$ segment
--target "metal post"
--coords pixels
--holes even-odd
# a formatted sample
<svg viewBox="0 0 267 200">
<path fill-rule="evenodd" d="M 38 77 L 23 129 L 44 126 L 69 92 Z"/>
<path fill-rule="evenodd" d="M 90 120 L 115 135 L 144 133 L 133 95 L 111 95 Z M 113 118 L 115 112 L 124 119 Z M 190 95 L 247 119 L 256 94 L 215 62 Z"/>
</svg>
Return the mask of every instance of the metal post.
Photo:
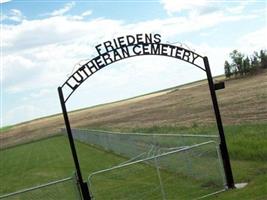
<svg viewBox="0 0 267 200">
<path fill-rule="evenodd" d="M 83 198 L 83 200 L 91 200 L 88 187 L 86 182 L 83 182 L 82 176 L 79 163 L 73 138 L 69 120 L 68 115 L 66 108 L 62 91 L 62 87 L 58 87 L 58 92 L 62 109 L 63 114 L 66 128 L 68 136 L 70 146 L 74 162 L 76 170 L 78 182 L 79 183 Z"/>
<path fill-rule="evenodd" d="M 223 126 L 220 113 L 216 95 L 215 88 L 212 77 L 209 64 L 208 59 L 207 57 L 204 57 L 204 63 L 206 71 L 209 87 L 213 105 L 214 110 L 216 118 L 217 126 L 219 132 L 220 140 L 220 145 L 221 157 L 222 157 L 225 174 L 227 185 L 227 187 L 232 189 L 235 188 L 234 183 L 230 161 L 226 143 Z"/>
</svg>

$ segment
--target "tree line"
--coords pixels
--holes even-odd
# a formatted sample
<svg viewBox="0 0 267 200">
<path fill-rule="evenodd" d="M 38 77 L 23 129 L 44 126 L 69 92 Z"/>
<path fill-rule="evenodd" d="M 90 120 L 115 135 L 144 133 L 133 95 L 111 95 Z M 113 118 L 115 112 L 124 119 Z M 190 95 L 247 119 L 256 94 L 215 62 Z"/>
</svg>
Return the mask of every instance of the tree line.
<svg viewBox="0 0 267 200">
<path fill-rule="evenodd" d="M 262 71 L 262 69 L 267 69 L 267 50 L 261 50 L 258 52 L 255 51 L 252 55 L 248 56 L 246 56 L 237 50 L 233 50 L 229 55 L 230 55 L 231 61 L 230 63 L 226 60 L 224 64 L 225 76 L 228 78 L 232 77 L 243 76 L 256 73 Z"/>
</svg>

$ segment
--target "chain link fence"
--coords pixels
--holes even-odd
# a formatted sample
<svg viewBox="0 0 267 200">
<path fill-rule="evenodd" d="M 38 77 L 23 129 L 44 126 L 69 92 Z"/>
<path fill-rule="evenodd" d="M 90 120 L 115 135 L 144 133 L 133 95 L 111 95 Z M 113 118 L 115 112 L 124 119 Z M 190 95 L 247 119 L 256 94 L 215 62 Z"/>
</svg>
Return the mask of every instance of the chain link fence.
<svg viewBox="0 0 267 200">
<path fill-rule="evenodd" d="M 76 181 L 76 177 L 74 176 L 72 177 L 71 177 L 55 181 L 44 184 L 34 187 L 25 189 L 12 193 L 0 196 L 0 200 L 64 200 L 81 200 L 81 198 L 78 186 Z"/>
<path fill-rule="evenodd" d="M 146 158 L 139 159 L 141 158 L 132 159 L 127 162 L 114 167 L 96 172 L 90 175 L 88 179 L 90 189 L 93 199 L 99 200 L 122 199 L 132 200 L 133 199 L 155 200 L 190 199 L 199 199 L 224 190 L 225 181 L 216 142 L 212 141 L 208 141 L 203 143 L 167 151 L 162 153 L 160 149 L 155 149 L 150 151 Z"/>
<path fill-rule="evenodd" d="M 114 167 L 98 171 L 90 175 L 88 179 L 92 198 L 98 200 L 121 199 L 125 199 L 129 200 L 134 199 L 163 199 L 195 199 L 209 195 L 225 189 L 225 179 L 219 149 L 219 139 L 217 135 L 201 135 L 179 134 L 156 134 L 134 133 L 123 133 L 82 129 L 72 129 L 74 139 L 81 142 L 89 144 L 124 157 L 128 158 L 129 160 Z"/>
<path fill-rule="evenodd" d="M 83 129 L 72 129 L 73 137 L 76 140 L 87 144 L 92 145 L 125 157 L 128 158 L 133 158 L 140 155 L 150 151 L 153 147 L 161 150 L 161 152 L 193 145 L 205 142 L 210 140 L 217 141 L 219 140 L 218 135 L 203 135 L 181 134 L 158 134 L 136 133 L 124 133 L 104 131 Z M 62 129 L 62 132 L 65 132 L 65 129 Z"/>
</svg>

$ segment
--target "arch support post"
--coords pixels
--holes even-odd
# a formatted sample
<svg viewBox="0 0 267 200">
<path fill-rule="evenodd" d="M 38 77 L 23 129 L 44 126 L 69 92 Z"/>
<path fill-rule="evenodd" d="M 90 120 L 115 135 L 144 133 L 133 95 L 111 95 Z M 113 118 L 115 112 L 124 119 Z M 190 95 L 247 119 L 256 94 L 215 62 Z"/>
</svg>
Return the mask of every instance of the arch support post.
<svg viewBox="0 0 267 200">
<path fill-rule="evenodd" d="M 224 170 L 225 174 L 226 182 L 228 188 L 231 189 L 235 188 L 233 176 L 231 167 L 229 155 L 226 142 L 223 126 L 222 122 L 216 94 L 215 90 L 215 86 L 212 78 L 212 74 L 211 73 L 209 64 L 208 59 L 207 57 L 203 57 L 205 67 L 208 81 L 211 97 L 215 114 L 216 120 L 220 138 L 220 150 L 223 163 Z"/>
<path fill-rule="evenodd" d="M 62 110 L 63 115 L 67 132 L 69 142 L 73 159 L 75 166 L 76 171 L 77 179 L 80 189 L 83 199 L 84 200 L 91 200 L 91 199 L 88 187 L 86 182 L 83 181 L 82 174 L 81 172 L 77 154 L 73 138 L 69 120 L 67 111 L 61 87 L 58 87 L 58 92 Z"/>
</svg>

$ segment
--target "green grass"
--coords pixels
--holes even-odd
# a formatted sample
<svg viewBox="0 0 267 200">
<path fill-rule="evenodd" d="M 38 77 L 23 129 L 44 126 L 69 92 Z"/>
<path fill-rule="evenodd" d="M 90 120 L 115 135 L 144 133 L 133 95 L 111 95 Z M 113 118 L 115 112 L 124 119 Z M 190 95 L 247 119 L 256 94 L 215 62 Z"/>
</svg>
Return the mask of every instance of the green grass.
<svg viewBox="0 0 267 200">
<path fill-rule="evenodd" d="M 227 200 L 225 199 L 246 200 L 263 200 L 267 199 L 267 129 L 267 124 L 252 124 L 230 125 L 224 127 L 225 133 L 233 171 L 235 182 L 239 183 L 242 182 L 248 182 L 248 186 L 243 189 L 237 190 L 228 191 L 217 195 L 215 199 Z M 171 133 L 179 133 L 202 134 L 213 134 L 217 132 L 216 127 L 200 127 L 196 126 L 192 127 L 159 126 L 158 126 L 147 128 L 139 128 L 133 129 L 130 131 L 138 132 Z M 214 196 L 208 199 L 214 199 Z"/>
<path fill-rule="evenodd" d="M 71 176 L 73 172 L 74 168 L 67 140 L 65 136 L 58 136 L 7 149 L 0 152 L 1 163 L 0 168 L 0 177 L 1 183 L 0 194 L 4 194 L 30 187 L 38 185 L 55 180 Z M 138 164 L 125 168 L 121 170 L 116 170 L 97 176 L 93 177 L 92 191 L 97 199 L 121 199 L 125 197 L 130 198 L 138 199 L 145 194 L 147 199 L 161 199 L 161 195 L 156 168 L 146 164 Z M 162 169 L 160 173 L 165 184 L 167 196 L 172 199 L 178 193 L 181 199 L 194 198 L 211 192 L 218 189 L 218 186 L 211 187 L 203 186 L 203 182 L 197 179 L 188 178 L 181 175 L 176 175 L 169 171 Z M 108 152 L 77 142 L 77 148 L 84 179 L 87 180 L 88 175 L 95 171 L 108 168 L 116 165 L 126 160 L 126 159 Z M 48 190 L 47 193 L 56 193 L 58 192 Z M 172 188 L 180 188 L 179 192 Z M 184 162 L 184 157 L 179 158 Z M 113 192 L 115 188 L 118 192 Z M 64 187 L 58 187 L 62 189 Z M 67 192 L 71 192 L 65 189 Z"/>
<path fill-rule="evenodd" d="M 0 128 L 0 133 L 3 133 L 11 129 L 13 126 L 5 126 Z"/>
<path fill-rule="evenodd" d="M 67 139 L 61 136 L 51 138 L 7 149 L 0 152 L 0 194 L 3 194 L 44 183 L 54 180 L 70 176 L 73 172 L 74 168 Z M 267 124 L 247 124 L 243 125 L 237 125 L 225 126 L 225 131 L 234 177 L 236 182 L 248 182 L 248 186 L 242 189 L 236 189 L 221 193 L 216 195 L 216 199 L 223 200 L 229 199 L 244 200 L 248 200 L 252 199 L 261 200 L 267 199 L 267 130 Z M 98 195 L 99 199 L 122 199 L 117 197 L 118 191 L 123 192 L 121 195 L 135 195 L 147 188 L 155 187 L 155 193 L 147 194 L 147 199 L 158 199 L 160 190 L 154 185 L 157 175 L 154 168 L 146 165 L 139 165 L 136 167 L 110 173 L 97 176 L 93 179 L 94 183 L 92 190 Z M 105 169 L 125 161 L 125 158 L 92 147 L 78 142 L 76 142 L 78 153 L 84 178 L 86 179 L 89 174 L 100 169 Z M 162 176 L 164 180 L 169 180 L 166 185 L 167 194 L 167 199 L 176 199 L 177 195 L 182 199 L 191 199 L 197 195 L 208 193 L 210 190 L 204 186 L 199 187 L 200 183 L 196 180 L 189 179 L 180 175 L 173 179 L 174 175 L 167 171 L 163 171 Z M 210 134 L 216 134 L 216 127 L 200 127 L 195 125 L 192 127 L 156 126 L 149 128 L 137 128 L 129 130 L 136 132 L 173 133 Z M 110 187 L 116 187 L 111 190 L 115 193 L 110 191 Z M 214 199 L 214 196 L 207 199 Z"/>
<path fill-rule="evenodd" d="M 1 160 L 0 171 L 1 188 L 0 193 L 2 194 L 18 190 L 23 188 L 28 187 L 71 176 L 73 174 L 74 168 L 70 150 L 68 145 L 67 138 L 60 136 L 35 142 L 28 144 L 22 145 L 4 150 L 1 150 L 0 155 Z M 123 161 L 124 159 L 91 147 L 77 142 L 79 155 L 83 172 L 88 172 L 88 174 L 83 174 L 86 179 L 90 172 L 110 166 Z"/>
<path fill-rule="evenodd" d="M 224 126 L 224 130 L 231 158 L 235 160 L 261 161 L 267 161 L 267 124 L 252 124 L 230 125 Z M 215 135 L 219 133 L 218 132 L 216 127 L 209 127 L 193 125 L 192 127 L 168 126 L 155 126 L 147 128 L 136 128 L 127 131 L 133 132 L 154 133 L 173 133 L 196 134 L 202 134 L 207 135 L 211 134 Z"/>
</svg>

